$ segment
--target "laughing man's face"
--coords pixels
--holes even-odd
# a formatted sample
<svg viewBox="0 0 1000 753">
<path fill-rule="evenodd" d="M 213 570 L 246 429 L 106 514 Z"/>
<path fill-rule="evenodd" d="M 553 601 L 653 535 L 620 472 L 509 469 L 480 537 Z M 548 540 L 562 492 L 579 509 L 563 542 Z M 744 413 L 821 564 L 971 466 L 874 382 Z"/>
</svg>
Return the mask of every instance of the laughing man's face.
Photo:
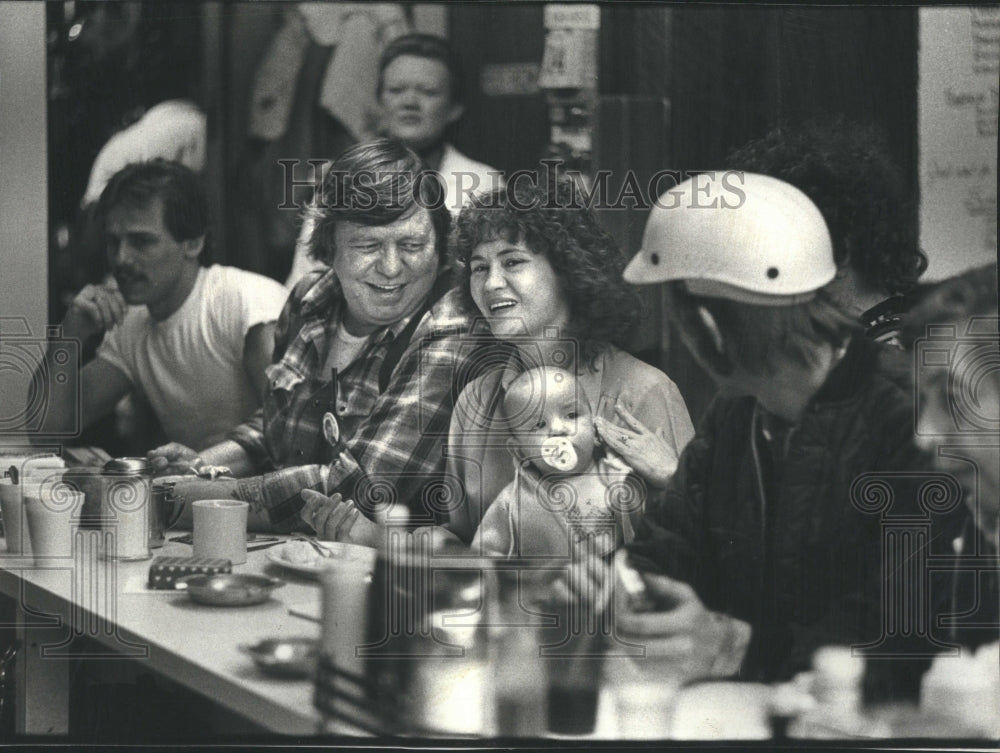
<svg viewBox="0 0 1000 753">
<path fill-rule="evenodd" d="M 356 335 L 368 334 L 382 327 L 392 325 L 419 309 L 434 285 L 439 265 L 435 231 L 428 210 L 419 207 L 413 212 L 387 225 L 371 226 L 339 221 L 334 230 L 335 251 L 332 266 L 341 284 L 346 304 L 344 321 L 349 332 Z"/>
</svg>

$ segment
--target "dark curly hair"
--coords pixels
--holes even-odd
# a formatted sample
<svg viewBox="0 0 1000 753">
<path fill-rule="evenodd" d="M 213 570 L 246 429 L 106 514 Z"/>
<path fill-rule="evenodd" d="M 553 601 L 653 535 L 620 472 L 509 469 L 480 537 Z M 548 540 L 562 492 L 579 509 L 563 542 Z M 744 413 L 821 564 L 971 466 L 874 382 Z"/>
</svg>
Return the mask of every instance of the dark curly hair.
<svg viewBox="0 0 1000 753">
<path fill-rule="evenodd" d="M 610 344 L 622 346 L 639 321 L 640 305 L 633 289 L 624 282 L 622 275 L 627 260 L 611 237 L 601 226 L 567 179 L 522 174 L 522 180 L 515 180 L 505 188 L 477 196 L 462 210 L 452 234 L 450 246 L 454 257 L 455 281 L 468 312 L 479 313 L 472 299 L 468 259 L 480 243 L 501 239 L 514 243 L 522 242 L 534 252 L 547 257 L 561 283 L 569 304 L 570 322 L 565 336 L 577 339 L 583 362 L 592 365 L 597 356 Z"/>
<path fill-rule="evenodd" d="M 727 169 L 759 173 L 779 178 L 802 190 L 819 208 L 830 231 L 838 267 L 849 265 L 857 272 L 863 285 L 886 295 L 905 294 L 911 291 L 927 266 L 927 258 L 918 245 L 915 204 L 909 199 L 900 174 L 887 155 L 884 137 L 874 128 L 840 118 L 832 122 L 806 124 L 798 128 L 779 127 L 763 138 L 749 143 L 730 154 L 726 162 Z"/>
</svg>

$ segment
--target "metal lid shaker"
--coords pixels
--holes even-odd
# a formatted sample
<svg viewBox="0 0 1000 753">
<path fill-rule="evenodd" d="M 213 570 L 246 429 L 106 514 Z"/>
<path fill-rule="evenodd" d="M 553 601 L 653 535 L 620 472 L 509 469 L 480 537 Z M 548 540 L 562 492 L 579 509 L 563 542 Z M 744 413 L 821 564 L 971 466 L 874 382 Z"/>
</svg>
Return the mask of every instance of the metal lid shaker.
<svg viewBox="0 0 1000 753">
<path fill-rule="evenodd" d="M 147 475 L 151 475 L 151 470 L 148 461 L 142 457 L 123 457 L 113 459 L 106 462 L 103 468 L 104 472 L 124 475 L 128 474 Z"/>
<path fill-rule="evenodd" d="M 151 481 L 151 470 L 145 458 L 126 457 L 110 460 L 104 466 L 102 472 L 104 479 L 101 506 L 102 547 L 105 558 L 123 560 L 143 560 L 151 557 L 150 543 L 151 509 L 150 501 Z"/>
</svg>

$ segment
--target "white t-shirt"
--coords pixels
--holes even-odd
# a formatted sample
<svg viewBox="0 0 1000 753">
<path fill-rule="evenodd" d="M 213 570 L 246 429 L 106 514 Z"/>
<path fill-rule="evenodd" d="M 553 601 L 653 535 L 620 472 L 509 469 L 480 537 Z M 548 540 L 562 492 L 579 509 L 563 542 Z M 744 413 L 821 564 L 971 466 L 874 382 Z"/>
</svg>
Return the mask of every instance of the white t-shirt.
<svg viewBox="0 0 1000 753">
<path fill-rule="evenodd" d="M 231 267 L 215 265 L 200 269 L 194 288 L 180 308 L 164 321 L 153 320 L 145 306 L 130 307 L 123 321 L 106 335 L 96 355 L 118 368 L 147 397 L 169 439 L 198 450 L 221 441 L 227 432 L 248 418 L 260 405 L 243 365 L 245 335 L 253 326 L 277 320 L 288 293 L 279 283 L 266 277 Z"/>
<path fill-rule="evenodd" d="M 334 336 L 331 340 L 325 365 L 326 373 L 332 368 L 340 372 L 347 368 L 361 353 L 369 339 L 369 335 L 355 336 L 348 333 L 342 322 L 337 327 Z"/>
</svg>

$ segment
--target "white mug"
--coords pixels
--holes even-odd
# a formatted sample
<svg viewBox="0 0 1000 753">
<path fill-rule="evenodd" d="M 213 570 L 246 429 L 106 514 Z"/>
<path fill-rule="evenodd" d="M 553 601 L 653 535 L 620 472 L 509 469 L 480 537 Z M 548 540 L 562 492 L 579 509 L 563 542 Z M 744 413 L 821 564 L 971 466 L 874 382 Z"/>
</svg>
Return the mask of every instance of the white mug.
<svg viewBox="0 0 1000 753">
<path fill-rule="evenodd" d="M 203 557 L 229 559 L 233 565 L 242 564 L 247 561 L 246 532 L 249 506 L 247 502 L 227 499 L 201 500 L 192 502 L 193 528 L 193 552 L 195 557 Z"/>
<path fill-rule="evenodd" d="M 77 517 L 85 499 L 84 493 L 75 490 L 63 483 L 51 483 L 33 484 L 26 482 L 24 492 L 23 503 L 31 544 L 31 551 L 37 564 L 53 559 L 68 558 L 73 557 L 73 540 L 77 526 Z"/>
</svg>

